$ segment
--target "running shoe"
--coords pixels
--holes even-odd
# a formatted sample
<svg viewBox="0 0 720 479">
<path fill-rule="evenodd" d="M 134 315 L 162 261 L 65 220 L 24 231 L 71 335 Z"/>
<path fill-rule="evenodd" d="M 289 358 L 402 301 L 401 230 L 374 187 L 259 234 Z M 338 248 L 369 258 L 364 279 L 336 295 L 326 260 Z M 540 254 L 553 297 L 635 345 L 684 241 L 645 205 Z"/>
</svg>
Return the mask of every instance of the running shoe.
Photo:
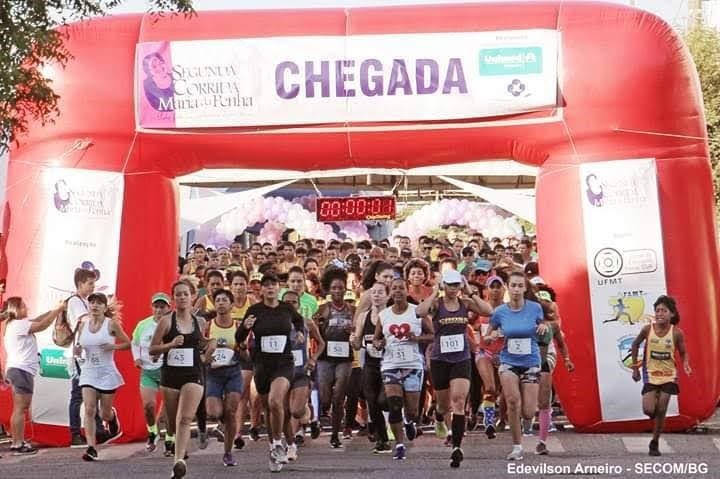
<svg viewBox="0 0 720 479">
<path fill-rule="evenodd" d="M 497 424 L 496 427 L 496 431 L 502 432 L 507 430 L 507 425 L 505 421 L 501 419 Z"/>
<path fill-rule="evenodd" d="M 461 462 L 463 461 L 464 457 L 463 453 L 460 447 L 454 447 L 451 454 L 451 458 L 450 467 L 453 468 L 459 468 Z"/>
<path fill-rule="evenodd" d="M 286 452 L 288 461 L 296 461 L 298 457 L 297 449 L 297 445 L 293 444 L 287 447 L 287 451 Z"/>
<path fill-rule="evenodd" d="M 384 441 L 380 440 L 378 441 L 377 441 L 374 448 L 373 449 L 373 454 L 386 454 L 392 452 L 392 448 L 389 443 L 388 443 Z"/>
<path fill-rule="evenodd" d="M 199 442 L 198 447 L 203 450 L 207 448 L 208 446 L 208 435 L 207 431 L 203 432 L 199 432 Z"/>
<path fill-rule="evenodd" d="M 185 461 L 181 459 L 181 460 L 176 461 L 173 467 L 173 474 L 170 479 L 181 479 L 186 475 L 187 471 L 187 467 Z"/>
<path fill-rule="evenodd" d="M 165 457 L 173 457 L 175 454 L 175 442 L 173 441 L 165 441 L 165 454 L 164 452 Z"/>
<path fill-rule="evenodd" d="M 234 443 L 235 449 L 236 449 L 240 450 L 244 448 L 245 444 L 245 442 L 241 435 L 239 435 L 234 439 Z"/>
<path fill-rule="evenodd" d="M 437 438 L 441 439 L 445 439 L 448 435 L 448 429 L 446 423 L 443 421 L 436 421 L 435 426 L 435 433 Z"/>
<path fill-rule="evenodd" d="M 535 451 L 535 455 L 548 455 L 549 451 L 545 443 L 541 441 L 537 444 Z"/>
<path fill-rule="evenodd" d="M 364 425 L 359 427 L 357 434 L 358 437 L 365 437 L 369 436 L 368 426 L 366 425 Z"/>
<path fill-rule="evenodd" d="M 295 436 L 294 441 L 297 446 L 303 446 L 305 442 L 305 435 L 304 430 L 300 430 Z"/>
<path fill-rule="evenodd" d="M 278 463 L 271 457 L 269 460 L 269 468 L 272 473 L 277 473 L 282 471 L 283 464 Z"/>
<path fill-rule="evenodd" d="M 150 432 L 148 435 L 145 448 L 147 452 L 152 452 L 156 450 L 157 445 L 159 438 L 157 434 Z"/>
<path fill-rule="evenodd" d="M 394 460 L 405 460 L 406 458 L 406 447 L 403 445 L 400 445 L 396 446 L 395 451 L 393 457 Z"/>
<path fill-rule="evenodd" d="M 343 445 L 339 439 L 339 437 L 335 435 L 332 435 L 330 441 L 330 445 L 332 449 L 339 449 L 343 448 Z"/>
<path fill-rule="evenodd" d="M 311 433 L 311 437 L 312 439 L 316 439 L 320 436 L 321 432 L 321 429 L 318 422 L 316 421 L 312 421 L 310 425 Z"/>
<path fill-rule="evenodd" d="M 223 424 L 218 424 L 218 426 L 212 430 L 212 432 L 208 435 L 216 438 L 218 443 L 219 442 L 224 443 L 225 437 L 224 431 L 222 425 Z"/>
<path fill-rule="evenodd" d="M 350 440 L 348 439 L 352 439 L 352 428 L 350 427 L 345 427 L 345 428 L 343 432 L 343 439 Z"/>
<path fill-rule="evenodd" d="M 11 452 L 11 455 L 16 456 L 25 456 L 34 455 L 38 453 L 38 449 L 34 447 L 30 444 L 24 441 L 20 446 L 13 446 L 10 448 Z"/>
<path fill-rule="evenodd" d="M 271 458 L 276 462 L 280 464 L 285 464 L 289 463 L 287 454 L 284 447 L 280 443 L 272 448 L 271 453 Z"/>
<path fill-rule="evenodd" d="M 90 446 L 88 446 L 85 453 L 83 454 L 82 459 L 85 461 L 90 462 L 99 460 L 97 451 L 94 447 Z"/>
<path fill-rule="evenodd" d="M 232 453 L 228 452 L 223 455 L 223 465 L 226 467 L 232 467 L 237 465 L 237 462 L 233 456 Z"/>
<path fill-rule="evenodd" d="M 108 434 L 106 440 L 101 444 L 108 444 L 112 442 L 122 436 L 123 432 L 122 433 L 120 422 L 118 416 L 117 411 L 113 406 L 112 410 L 113 414 L 113 418 L 107 422 L 107 428 Z"/>
<path fill-rule="evenodd" d="M 511 461 L 518 460 L 522 460 L 523 458 L 523 450 L 521 449 L 513 449 L 509 455 L 508 453 L 507 460 Z"/>
<path fill-rule="evenodd" d="M 79 434 L 72 434 L 71 439 L 70 448 L 86 448 L 87 446 L 87 442 L 85 438 L 81 435 Z"/>
<path fill-rule="evenodd" d="M 412 441 L 416 438 L 417 434 L 417 430 L 414 422 L 409 422 L 404 424 L 405 434 L 408 440 L 408 441 Z"/>
<path fill-rule="evenodd" d="M 249 435 L 252 440 L 254 441 L 258 441 L 260 437 L 258 428 L 256 427 L 251 427 L 249 431 Z"/>
<path fill-rule="evenodd" d="M 657 457 L 657 456 L 661 456 L 661 452 L 659 450 L 659 442 L 655 440 L 651 440 L 649 444 L 649 455 Z"/>
</svg>

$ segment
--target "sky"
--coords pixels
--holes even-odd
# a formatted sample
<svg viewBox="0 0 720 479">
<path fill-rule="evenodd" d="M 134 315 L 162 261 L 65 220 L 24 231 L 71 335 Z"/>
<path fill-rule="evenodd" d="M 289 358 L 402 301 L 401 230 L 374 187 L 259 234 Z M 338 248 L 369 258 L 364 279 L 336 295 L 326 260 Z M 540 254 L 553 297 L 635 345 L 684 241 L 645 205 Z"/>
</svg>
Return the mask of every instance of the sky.
<svg viewBox="0 0 720 479">
<path fill-rule="evenodd" d="M 457 3 L 457 1 L 447 0 L 195 0 L 194 7 L 196 11 L 224 9 L 232 10 L 244 8 L 258 9 L 291 8 L 346 7 L 415 4 L 426 4 Z M 681 26 L 685 24 L 687 16 L 687 0 L 633 0 L 604 0 L 613 3 L 627 4 L 634 3 L 636 7 L 645 9 L 660 16 L 673 26 Z M 146 11 L 150 4 L 147 0 L 127 0 L 126 2 L 112 11 L 112 13 L 137 13 Z M 490 0 L 473 0 L 478 3 Z"/>
</svg>

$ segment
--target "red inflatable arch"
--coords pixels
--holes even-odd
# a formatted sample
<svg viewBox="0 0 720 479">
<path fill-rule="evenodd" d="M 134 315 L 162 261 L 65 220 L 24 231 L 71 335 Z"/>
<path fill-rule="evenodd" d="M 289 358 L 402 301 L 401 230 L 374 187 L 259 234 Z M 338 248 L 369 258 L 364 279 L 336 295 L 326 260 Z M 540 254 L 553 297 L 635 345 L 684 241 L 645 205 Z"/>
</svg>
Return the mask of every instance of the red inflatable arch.
<svg viewBox="0 0 720 479">
<path fill-rule="evenodd" d="M 559 366 L 556 384 L 568 417 L 578 430 L 595 432 L 644 431 L 650 424 L 641 417 L 639 389 L 621 366 L 627 338 L 637 333 L 642 315 L 664 289 L 678 299 L 694 371 L 691 377 L 680 374 L 679 412 L 666 423 L 669 430 L 686 429 L 711 415 L 718 399 L 718 262 L 713 217 L 711 180 L 702 101 L 694 65 L 680 38 L 665 22 L 648 13 L 612 3 L 544 1 L 322 10 L 203 12 L 192 18 L 132 15 L 104 18 L 69 27 L 68 47 L 75 59 L 54 77 L 62 114 L 54 125 L 33 127 L 10 156 L 4 230 L 9 293 L 24 296 L 35 313 L 72 288 L 72 268 L 54 271 L 54 265 L 98 261 L 91 256 L 68 260 L 65 255 L 99 248 L 97 238 L 111 242 L 117 228 L 116 264 L 95 265 L 124 302 L 124 325 L 129 332 L 149 312 L 148 297 L 157 290 L 168 290 L 176 275 L 178 235 L 175 177 L 205 168 L 256 168 L 329 170 L 354 166 L 405 168 L 501 158 L 541 166 L 537 182 L 537 212 L 542 275 L 556 290 L 577 373 L 569 375 Z M 45 382 L 43 406 L 34 407 L 33 440 L 58 445 L 67 443 L 66 414 L 67 379 Z M 120 173 L 122 223 L 98 222 L 101 236 L 77 217 L 103 214 L 116 205 L 102 203 L 112 194 L 93 188 L 105 180 L 83 175 L 84 188 L 53 174 L 77 169 Z M 138 375 L 128 352 L 116 355 L 127 384 L 117 396 L 128 441 L 146 436 L 137 385 Z M 166 85 L 147 86 L 154 56 L 174 69 L 175 98 L 162 97 Z M 231 120 L 212 114 L 225 101 L 236 114 Z M 223 86 L 202 86 L 203 74 L 222 84 L 225 75 L 236 75 Z M 10 397 L 1 396 L 0 417 L 8 423 Z M 61 282 L 51 299 L 43 289 L 53 284 L 49 274 Z M 641 203 L 647 224 L 633 230 Z M 198 97 L 208 110 L 194 118 Z M 48 254 L 58 237 L 68 246 Z M 620 406 L 624 401 L 633 412 L 625 420 Z M 598 352 L 601 336 L 614 343 Z M 76 214 L 65 223 L 56 220 L 59 214 Z M 71 230 L 79 224 L 84 233 L 77 239 Z M 60 419 L 50 420 L 52 407 L 60 411 Z M 601 384 L 616 390 L 604 397 Z M 259 85 L 257 75 L 275 80 Z M 195 68 L 180 63 L 190 58 Z"/>
</svg>

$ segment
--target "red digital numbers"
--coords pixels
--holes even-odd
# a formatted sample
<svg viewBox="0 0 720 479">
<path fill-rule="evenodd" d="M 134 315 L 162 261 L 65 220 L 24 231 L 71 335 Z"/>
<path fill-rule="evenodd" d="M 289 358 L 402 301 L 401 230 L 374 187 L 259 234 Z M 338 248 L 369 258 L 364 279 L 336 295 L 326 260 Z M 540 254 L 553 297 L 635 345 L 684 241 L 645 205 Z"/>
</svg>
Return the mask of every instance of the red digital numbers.
<svg viewBox="0 0 720 479">
<path fill-rule="evenodd" d="M 384 197 L 357 197 L 335 198 L 317 198 L 316 203 L 316 213 L 317 221 L 324 222 L 351 221 L 382 220 L 395 219 L 396 207 L 395 202 L 395 198 L 391 196 Z"/>
</svg>

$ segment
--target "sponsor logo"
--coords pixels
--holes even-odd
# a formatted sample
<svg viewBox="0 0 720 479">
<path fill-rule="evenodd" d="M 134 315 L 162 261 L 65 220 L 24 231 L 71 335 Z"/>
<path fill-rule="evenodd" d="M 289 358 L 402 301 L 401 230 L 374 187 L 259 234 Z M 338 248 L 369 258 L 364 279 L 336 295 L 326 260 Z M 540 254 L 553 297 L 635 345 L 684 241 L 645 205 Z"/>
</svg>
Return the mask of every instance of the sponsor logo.
<svg viewBox="0 0 720 479">
<path fill-rule="evenodd" d="M 541 74 L 543 71 L 543 51 L 542 47 L 508 47 L 504 48 L 497 48 L 481 49 L 479 53 L 479 75 L 484 76 L 511 75 L 536 74 Z"/>
</svg>

